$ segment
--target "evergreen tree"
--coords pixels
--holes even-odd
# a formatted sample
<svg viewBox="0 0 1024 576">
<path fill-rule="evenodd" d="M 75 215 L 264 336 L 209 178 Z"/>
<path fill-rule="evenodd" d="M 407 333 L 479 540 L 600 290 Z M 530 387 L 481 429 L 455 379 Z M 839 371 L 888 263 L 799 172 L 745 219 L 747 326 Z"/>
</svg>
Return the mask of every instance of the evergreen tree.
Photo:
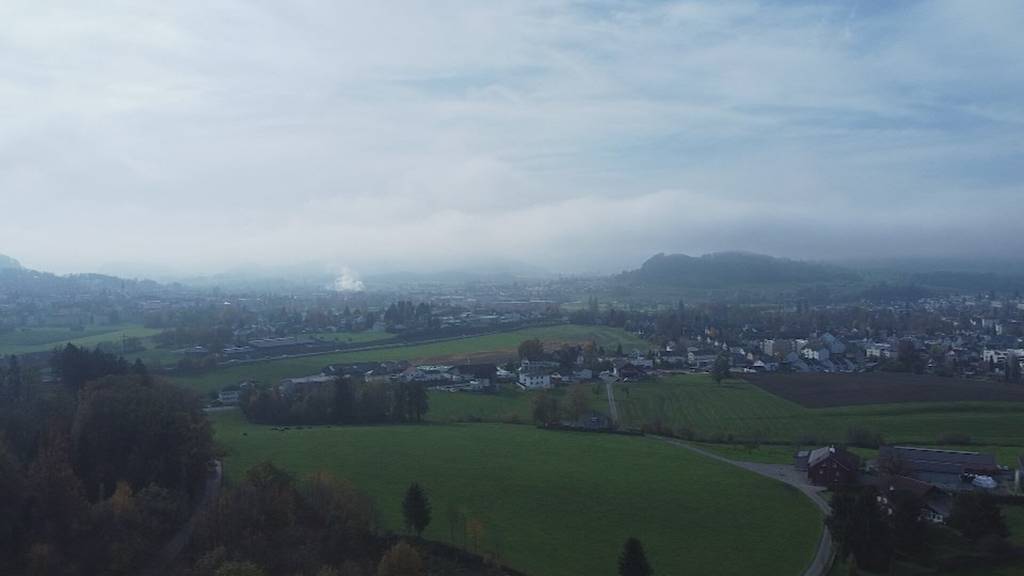
<svg viewBox="0 0 1024 576">
<path fill-rule="evenodd" d="M 975 542 L 987 536 L 993 536 L 999 539 L 1003 539 L 1010 535 L 1001 511 L 993 498 L 987 494 L 975 492 L 962 492 L 956 496 L 947 524 L 951 527 L 959 531 L 971 542 Z"/>
<path fill-rule="evenodd" d="M 838 546 L 840 557 L 844 558 L 851 553 L 859 566 L 869 570 L 880 571 L 888 569 L 892 556 L 892 537 L 891 530 L 878 505 L 878 491 L 869 486 L 863 489 L 854 497 L 848 494 L 835 494 L 832 499 L 832 514 L 825 520 L 832 537 Z"/>
<path fill-rule="evenodd" d="M 626 541 L 622 552 L 618 561 L 618 572 L 619 576 L 650 576 L 654 573 L 647 561 L 641 542 L 636 537 L 630 537 Z"/>
<path fill-rule="evenodd" d="M 402 503 L 404 520 L 407 529 L 415 532 L 417 536 L 421 536 L 423 532 L 430 523 L 431 519 L 431 506 L 427 495 L 422 487 L 418 483 L 414 482 L 409 486 Z"/>
<path fill-rule="evenodd" d="M 22 373 L 17 356 L 11 355 L 9 358 L 6 382 L 7 389 L 9 398 L 16 401 L 22 399 Z"/>
<path fill-rule="evenodd" d="M 889 519 L 892 531 L 894 549 L 912 558 L 920 558 L 926 550 L 927 525 L 921 515 L 921 511 L 924 505 L 923 500 L 912 493 L 904 491 L 895 491 L 888 495 L 889 502 L 892 509 Z"/>
</svg>

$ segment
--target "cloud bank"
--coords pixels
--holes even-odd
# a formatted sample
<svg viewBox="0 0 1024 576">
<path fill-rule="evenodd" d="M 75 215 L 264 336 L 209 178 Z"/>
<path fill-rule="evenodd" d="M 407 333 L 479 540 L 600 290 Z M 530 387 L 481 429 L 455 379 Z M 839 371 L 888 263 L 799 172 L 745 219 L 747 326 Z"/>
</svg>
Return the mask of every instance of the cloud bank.
<svg viewBox="0 0 1024 576">
<path fill-rule="evenodd" d="M 501 257 L 566 271 L 608 271 L 634 265 L 654 252 L 741 249 L 808 258 L 914 255 L 1019 255 L 1024 166 L 1023 4 L 1014 1 L 848 2 L 476 2 L 342 3 L 310 0 L 302 3 L 185 1 L 151 6 L 130 2 L 63 3 L 5 2 L 0 10 L 0 249 L 30 266 L 64 272 L 94 270 L 116 262 L 203 273 L 243 265 L 319 261 L 362 271 L 435 269 Z"/>
</svg>

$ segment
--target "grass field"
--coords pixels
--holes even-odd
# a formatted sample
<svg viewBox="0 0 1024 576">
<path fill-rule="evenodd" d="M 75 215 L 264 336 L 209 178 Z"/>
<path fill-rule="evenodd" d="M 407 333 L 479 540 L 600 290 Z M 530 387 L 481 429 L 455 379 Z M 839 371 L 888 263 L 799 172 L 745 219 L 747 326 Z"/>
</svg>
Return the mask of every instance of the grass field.
<svg viewBox="0 0 1024 576">
<path fill-rule="evenodd" d="M 1002 464 L 1015 467 L 1018 454 L 1024 453 L 1024 428 L 1021 424 L 1024 404 L 1002 402 L 914 403 L 836 408 L 809 409 L 771 394 L 745 381 L 728 381 L 719 385 L 703 374 L 669 377 L 654 381 L 614 385 L 621 423 L 630 427 L 657 424 L 677 432 L 689 429 L 697 438 L 714 441 L 710 448 L 735 459 L 780 463 L 790 463 L 794 444 L 816 444 L 846 441 L 849 428 L 862 428 L 881 433 L 887 442 L 939 444 L 944 447 L 994 452 Z M 430 418 L 441 422 L 474 419 L 529 422 L 531 399 L 528 393 L 507 391 L 494 396 L 444 393 L 432 393 Z M 604 386 L 597 386 L 591 402 L 595 409 L 607 412 L 607 401 Z M 968 446 L 940 443 L 941 438 L 950 434 L 969 435 L 974 445 Z M 741 445 L 722 445 L 726 440 L 738 442 L 760 437 L 762 445 L 752 451 Z"/>
<path fill-rule="evenodd" d="M 120 342 L 122 336 L 129 337 L 147 338 L 159 333 L 159 330 L 144 327 L 140 325 L 125 324 L 89 328 L 84 331 L 75 331 L 65 328 L 31 328 L 0 334 L 0 355 L 22 354 L 52 350 L 56 346 L 71 343 L 77 346 L 92 347 L 105 342 Z"/>
<path fill-rule="evenodd" d="M 437 423 L 446 423 L 476 421 L 516 423 L 530 423 L 532 419 L 532 393 L 527 393 L 506 387 L 496 394 L 481 394 L 457 392 L 430 391 L 430 409 L 427 415 L 429 421 Z"/>
<path fill-rule="evenodd" d="M 318 373 L 323 367 L 332 363 L 399 360 L 420 361 L 440 360 L 453 363 L 477 358 L 482 354 L 513 358 L 516 354 L 517 347 L 523 340 L 538 338 L 553 345 L 560 343 L 578 343 L 592 340 L 606 347 L 613 347 L 621 343 L 624 349 L 639 348 L 646 351 L 650 344 L 626 332 L 615 328 L 596 326 L 562 325 L 525 329 L 496 334 L 418 345 L 394 346 L 359 352 L 342 352 L 308 357 L 263 361 L 222 368 L 196 376 L 174 378 L 174 380 L 204 393 L 249 379 L 265 382 L 276 382 L 283 378 L 308 375 Z"/>
<path fill-rule="evenodd" d="M 1021 423 L 1024 412 L 1024 403 L 1000 402 L 912 403 L 809 409 L 771 394 L 746 381 L 727 381 L 719 386 L 704 375 L 688 375 L 626 385 L 616 384 L 615 389 L 620 415 L 626 425 L 637 426 L 659 422 L 674 429 L 687 428 L 703 438 L 726 439 L 730 434 L 737 438 L 761 437 L 766 440 L 790 442 L 811 441 L 816 443 L 845 441 L 849 428 L 863 428 L 880 433 L 890 442 L 937 443 L 943 436 L 954 434 L 968 435 L 973 443 L 994 446 L 1024 446 L 1024 427 Z"/>
<path fill-rule="evenodd" d="M 663 443 L 636 437 L 542 431 L 528 426 L 476 424 L 375 427 L 322 427 L 280 432 L 246 423 L 236 411 L 213 415 L 217 441 L 227 448 L 226 467 L 229 480 L 259 461 L 270 460 L 301 477 L 321 468 L 350 479 L 375 498 L 384 526 L 397 530 L 400 525 L 400 499 L 409 482 L 419 481 L 427 488 L 433 505 L 433 521 L 424 536 L 434 540 L 452 541 L 448 510 L 454 507 L 484 526 L 481 550 L 500 553 L 505 562 L 530 574 L 552 576 L 613 573 L 622 542 L 632 534 L 642 540 L 657 574 L 714 574 L 718 575 L 799 574 L 812 557 L 822 520 L 812 504 L 791 488 Z M 464 537 L 456 536 L 453 543 L 464 545 Z"/>
<path fill-rule="evenodd" d="M 927 375 L 878 371 L 874 372 L 846 374 L 791 373 L 752 374 L 744 377 L 766 391 L 809 408 L 889 404 L 908 402 L 964 402 L 979 401 L 1024 402 L 1024 387 L 990 380 L 973 380 Z"/>
</svg>

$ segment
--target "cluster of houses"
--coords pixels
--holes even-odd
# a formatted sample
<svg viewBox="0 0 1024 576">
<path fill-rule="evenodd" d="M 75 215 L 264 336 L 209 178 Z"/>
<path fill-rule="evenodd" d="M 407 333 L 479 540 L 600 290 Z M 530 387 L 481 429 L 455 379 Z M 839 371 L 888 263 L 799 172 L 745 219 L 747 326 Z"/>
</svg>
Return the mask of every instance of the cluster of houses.
<svg viewBox="0 0 1024 576">
<path fill-rule="evenodd" d="M 560 362 L 523 359 L 515 373 L 502 370 L 498 376 L 509 381 L 513 380 L 524 390 L 546 389 L 581 382 L 597 380 L 605 382 L 631 381 L 643 378 L 656 367 L 656 356 L 635 350 L 626 356 L 599 358 L 595 364 L 607 369 L 596 370 L 587 367 L 582 352 L 569 367 Z"/>
<path fill-rule="evenodd" d="M 721 355 L 728 357 L 732 371 L 749 373 L 782 371 L 794 372 L 853 373 L 873 370 L 880 365 L 898 358 L 900 341 L 909 341 L 920 358 L 921 365 L 929 372 L 947 370 L 968 376 L 983 374 L 1002 376 L 1014 365 L 1018 367 L 1018 375 L 1024 367 L 1024 338 L 1004 335 L 983 335 L 948 337 L 914 337 L 868 338 L 852 331 L 839 335 L 828 332 L 812 334 L 805 338 L 764 338 L 730 342 L 707 335 L 699 335 L 685 346 L 670 342 L 652 358 L 658 367 L 707 371 Z"/>
<path fill-rule="evenodd" d="M 1016 471 L 998 464 L 994 454 L 909 446 L 882 446 L 875 460 L 863 462 L 859 456 L 843 448 L 827 446 L 811 450 L 801 450 L 794 455 L 794 467 L 806 475 L 810 483 L 833 490 L 848 487 L 871 485 L 878 490 L 880 505 L 888 505 L 893 492 L 907 492 L 917 497 L 922 503 L 922 517 L 932 522 L 943 523 L 950 514 L 953 498 L 958 493 L 971 491 L 1003 495 L 1021 492 L 1024 473 L 1024 456 L 1020 457 Z"/>
</svg>

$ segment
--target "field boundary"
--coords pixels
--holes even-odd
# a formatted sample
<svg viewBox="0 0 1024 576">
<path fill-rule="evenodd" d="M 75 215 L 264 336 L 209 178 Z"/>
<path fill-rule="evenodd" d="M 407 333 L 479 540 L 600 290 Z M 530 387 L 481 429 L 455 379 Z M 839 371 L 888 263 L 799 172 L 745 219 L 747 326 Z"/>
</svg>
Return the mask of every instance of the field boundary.
<svg viewBox="0 0 1024 576">
<path fill-rule="evenodd" d="M 796 373 L 776 373 L 744 376 L 743 380 L 769 393 L 808 409 L 835 409 L 865 406 L 931 403 L 1010 402 L 1024 402 L 1024 386 L 1010 384 L 987 379 L 970 379 L 892 372 L 872 371 L 846 374 Z"/>
</svg>

